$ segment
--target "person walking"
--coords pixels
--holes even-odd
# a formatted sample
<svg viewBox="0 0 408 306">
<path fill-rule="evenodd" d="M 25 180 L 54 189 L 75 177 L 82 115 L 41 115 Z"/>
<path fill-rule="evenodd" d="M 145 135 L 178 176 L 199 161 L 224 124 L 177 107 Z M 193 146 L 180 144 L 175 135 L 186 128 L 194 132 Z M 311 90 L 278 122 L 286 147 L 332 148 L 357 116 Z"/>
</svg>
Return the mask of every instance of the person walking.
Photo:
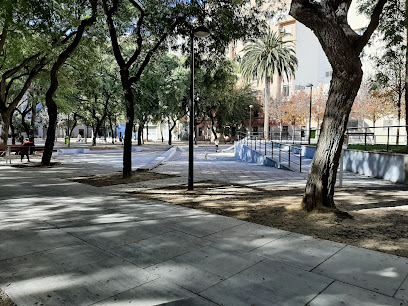
<svg viewBox="0 0 408 306">
<path fill-rule="evenodd" d="M 23 160 L 23 158 L 26 154 L 28 162 L 30 162 L 29 156 L 30 152 L 30 147 L 35 145 L 33 144 L 35 143 L 28 141 L 30 140 L 26 138 L 23 144 L 22 145 L 20 153 L 21 155 L 21 163 Z"/>
</svg>

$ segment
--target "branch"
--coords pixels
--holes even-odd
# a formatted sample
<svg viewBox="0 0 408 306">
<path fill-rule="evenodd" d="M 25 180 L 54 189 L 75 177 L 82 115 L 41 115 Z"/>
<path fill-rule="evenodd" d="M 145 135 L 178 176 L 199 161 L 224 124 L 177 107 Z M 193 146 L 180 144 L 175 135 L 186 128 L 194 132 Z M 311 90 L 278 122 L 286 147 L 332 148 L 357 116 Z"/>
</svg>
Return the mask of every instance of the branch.
<svg viewBox="0 0 408 306">
<path fill-rule="evenodd" d="M 6 89 L 5 94 L 6 100 L 8 95 L 8 94 L 11 87 L 14 81 L 24 76 L 28 76 L 30 74 L 27 72 L 25 73 L 23 73 L 17 76 L 12 78 L 8 83 Z"/>
<path fill-rule="evenodd" d="M 370 22 L 367 28 L 363 34 L 363 35 L 359 37 L 356 41 L 356 49 L 360 52 L 362 51 L 365 46 L 368 42 L 375 29 L 378 27 L 381 13 L 382 13 L 385 4 L 386 4 L 387 0 L 378 0 L 378 2 L 372 13 Z"/>
<path fill-rule="evenodd" d="M 77 31 L 73 31 L 65 37 L 61 42 L 63 44 L 64 44 L 73 36 L 77 34 Z"/>
<path fill-rule="evenodd" d="M 126 65 L 128 69 L 135 61 L 136 61 L 139 56 L 141 52 L 143 39 L 142 38 L 141 32 L 141 28 L 145 14 L 145 13 L 141 6 L 133 0 L 129 0 L 140 12 L 140 16 L 137 25 L 136 29 L 137 37 L 137 47 L 134 53 L 131 57 Z"/>
<path fill-rule="evenodd" d="M 113 52 L 117 62 L 120 68 L 125 67 L 125 62 L 121 53 L 121 52 L 118 41 L 116 29 L 112 18 L 113 14 L 117 11 L 118 7 L 118 1 L 120 0 L 113 0 L 113 4 L 111 8 L 109 10 L 107 5 L 106 0 L 102 0 L 102 5 L 105 13 L 110 35 Z"/>
<path fill-rule="evenodd" d="M 12 8 L 10 5 L 7 10 L 7 13 L 3 28 L 2 32 L 0 36 L 0 54 L 2 54 L 8 31 L 10 20 L 12 13 Z"/>
<path fill-rule="evenodd" d="M 156 51 L 164 41 L 170 33 L 172 33 L 178 24 L 182 19 L 181 17 L 177 17 L 175 21 L 168 32 L 164 33 L 156 43 L 152 49 L 148 52 L 144 60 L 138 70 L 137 74 L 133 77 L 129 79 L 131 85 L 135 83 L 139 80 L 145 68 L 149 62 L 151 58 Z"/>
</svg>

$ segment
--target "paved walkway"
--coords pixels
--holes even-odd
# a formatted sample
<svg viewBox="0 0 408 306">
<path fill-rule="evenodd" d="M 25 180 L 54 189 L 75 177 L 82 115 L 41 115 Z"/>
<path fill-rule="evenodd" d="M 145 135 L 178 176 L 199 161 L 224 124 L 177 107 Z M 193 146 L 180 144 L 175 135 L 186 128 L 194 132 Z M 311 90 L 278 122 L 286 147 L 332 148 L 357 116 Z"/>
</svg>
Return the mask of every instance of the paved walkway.
<svg viewBox="0 0 408 306">
<path fill-rule="evenodd" d="M 58 167 L 21 169 L 0 164 L 0 286 L 18 305 L 144 305 L 373 305 L 408 305 L 408 259 L 301 235 L 149 199 L 125 197 L 121 188 L 98 188 L 64 180 L 68 176 L 118 171 L 109 154 L 102 154 L 97 161 L 80 156 L 80 165 L 75 156 L 60 156 L 55 160 L 64 163 Z M 281 170 L 234 161 L 231 155 L 210 153 L 212 147 L 196 149 L 196 176 L 198 180 L 213 179 L 232 183 L 276 185 L 303 184 L 306 176 Z M 155 171 L 186 173 L 186 151 L 179 151 Z M 381 184 L 385 182 L 350 175 L 344 184 Z M 126 187 L 131 188 L 152 188 L 170 184 L 168 179 Z M 186 176 L 174 179 L 173 184 L 186 182 Z M 137 152 L 134 158 L 144 159 Z"/>
</svg>

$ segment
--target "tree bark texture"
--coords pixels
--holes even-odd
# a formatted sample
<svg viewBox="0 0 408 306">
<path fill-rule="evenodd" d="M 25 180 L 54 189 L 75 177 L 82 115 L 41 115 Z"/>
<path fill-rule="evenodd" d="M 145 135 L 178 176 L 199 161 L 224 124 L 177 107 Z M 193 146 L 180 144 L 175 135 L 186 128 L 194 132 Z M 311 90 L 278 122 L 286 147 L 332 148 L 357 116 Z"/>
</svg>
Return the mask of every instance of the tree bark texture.
<svg viewBox="0 0 408 306">
<path fill-rule="evenodd" d="M 307 211 L 316 211 L 335 210 L 335 204 L 333 198 L 337 172 L 344 135 L 352 106 L 361 83 L 363 74 L 359 56 L 378 24 L 380 15 L 386 0 L 379 0 L 373 11 L 369 25 L 363 35 L 356 34 L 347 23 L 347 15 L 351 1 L 343 0 L 323 0 L 319 2 L 307 0 L 292 0 L 290 14 L 296 19 L 312 30 L 317 37 L 333 69 L 333 74 L 320 135 L 308 178 L 306 187 L 301 206 Z"/>
<path fill-rule="evenodd" d="M 266 141 L 269 137 L 269 110 L 270 90 L 270 80 L 267 75 L 267 72 L 265 72 L 265 83 L 264 102 L 264 138 Z"/>
<path fill-rule="evenodd" d="M 123 164 L 123 177 L 130 177 L 132 174 L 132 133 L 134 121 L 134 101 L 133 94 L 131 90 L 131 85 L 129 81 L 129 76 L 128 75 L 126 79 L 122 77 L 122 85 L 124 89 L 125 93 L 126 118 L 125 134 L 124 139 Z"/>
<path fill-rule="evenodd" d="M 7 144 L 8 138 L 9 133 L 11 116 L 10 112 L 5 112 L 1 114 L 2 123 L 1 140 L 1 142 L 0 143 L 5 144 Z"/>
</svg>

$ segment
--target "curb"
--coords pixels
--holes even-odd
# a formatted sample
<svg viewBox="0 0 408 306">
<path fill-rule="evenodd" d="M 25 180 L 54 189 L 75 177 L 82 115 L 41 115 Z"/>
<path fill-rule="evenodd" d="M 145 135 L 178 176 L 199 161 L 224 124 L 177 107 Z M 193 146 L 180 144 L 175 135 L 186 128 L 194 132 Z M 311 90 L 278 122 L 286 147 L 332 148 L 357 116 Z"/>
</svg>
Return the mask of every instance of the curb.
<svg viewBox="0 0 408 306">
<path fill-rule="evenodd" d="M 140 170 L 145 170 L 150 171 L 155 168 L 162 164 L 165 161 L 169 159 L 176 153 L 177 149 L 177 147 L 173 147 L 169 149 L 163 154 L 164 155 L 158 157 L 153 161 L 148 164 L 137 169 Z"/>
</svg>

